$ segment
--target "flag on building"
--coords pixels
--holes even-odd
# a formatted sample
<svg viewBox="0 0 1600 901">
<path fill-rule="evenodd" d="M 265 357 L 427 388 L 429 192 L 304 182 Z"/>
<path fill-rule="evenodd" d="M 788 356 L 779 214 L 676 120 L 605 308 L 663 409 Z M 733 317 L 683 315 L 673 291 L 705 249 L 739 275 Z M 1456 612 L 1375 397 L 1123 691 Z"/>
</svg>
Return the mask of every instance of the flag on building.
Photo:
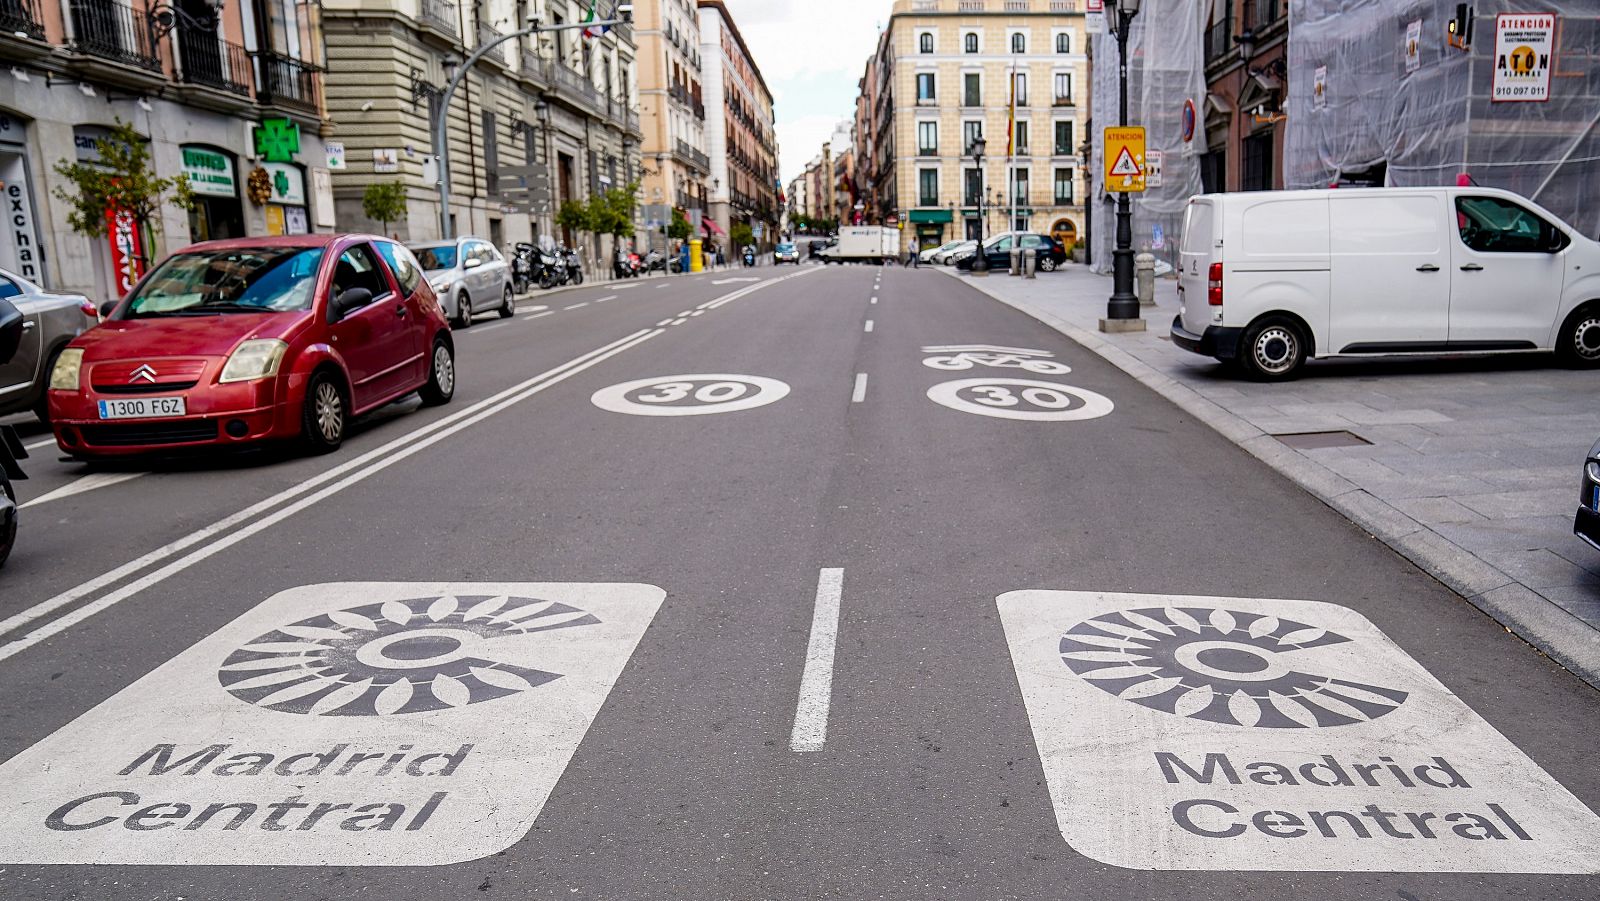
<svg viewBox="0 0 1600 901">
<path fill-rule="evenodd" d="M 584 27 L 582 33 L 585 38 L 594 39 L 606 34 L 611 29 L 610 25 Z M 591 0 L 583 20 L 583 24 L 598 21 L 597 8 L 598 0 Z"/>
</svg>

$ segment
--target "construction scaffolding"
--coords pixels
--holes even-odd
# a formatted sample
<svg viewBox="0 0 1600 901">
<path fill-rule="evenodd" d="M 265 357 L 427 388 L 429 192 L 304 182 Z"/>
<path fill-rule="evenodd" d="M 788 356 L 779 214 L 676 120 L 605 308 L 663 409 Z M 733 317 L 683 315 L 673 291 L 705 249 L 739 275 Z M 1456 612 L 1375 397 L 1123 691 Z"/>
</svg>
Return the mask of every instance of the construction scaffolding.
<svg viewBox="0 0 1600 901">
<path fill-rule="evenodd" d="M 1471 44 L 1463 26 L 1448 32 L 1458 4 L 1444 0 L 1290 0 L 1288 124 L 1284 156 L 1285 185 L 1292 188 L 1326 187 L 1333 184 L 1454 185 L 1461 174 L 1482 185 L 1505 188 L 1533 199 L 1591 238 L 1600 238 L 1600 38 L 1600 4 L 1593 0 L 1480 0 L 1469 8 Z M 1499 103 L 1492 98 L 1497 74 L 1518 62 L 1497 57 L 1497 14 L 1556 14 L 1547 101 Z"/>
</svg>

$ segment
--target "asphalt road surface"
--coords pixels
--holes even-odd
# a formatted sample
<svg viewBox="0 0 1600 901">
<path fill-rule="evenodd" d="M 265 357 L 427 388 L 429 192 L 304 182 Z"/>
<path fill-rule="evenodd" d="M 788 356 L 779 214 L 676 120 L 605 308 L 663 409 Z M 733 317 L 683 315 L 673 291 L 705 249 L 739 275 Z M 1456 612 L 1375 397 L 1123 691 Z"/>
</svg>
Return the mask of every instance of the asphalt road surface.
<svg viewBox="0 0 1600 901">
<path fill-rule="evenodd" d="M 1045 327 L 934 271 L 806 265 L 602 286 L 535 298 L 544 307 L 456 332 L 461 383 L 452 405 L 427 411 L 405 402 L 368 419 L 338 454 L 313 459 L 280 452 L 88 470 L 35 448 L 20 543 L 0 582 L 0 893 L 6 899 L 596 898 L 745 899 L 1398 899 L 1404 901 L 1600 898 L 1600 779 L 1591 757 L 1600 707 L 1594 692 L 1329 509 L 1131 379 Z"/>
</svg>

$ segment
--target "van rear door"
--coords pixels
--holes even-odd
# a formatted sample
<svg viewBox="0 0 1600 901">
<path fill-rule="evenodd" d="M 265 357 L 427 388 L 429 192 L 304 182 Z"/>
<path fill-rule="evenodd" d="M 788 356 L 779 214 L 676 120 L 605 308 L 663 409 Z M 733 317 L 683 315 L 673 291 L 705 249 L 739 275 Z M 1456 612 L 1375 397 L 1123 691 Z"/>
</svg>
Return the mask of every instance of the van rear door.
<svg viewBox="0 0 1600 901">
<path fill-rule="evenodd" d="M 1222 250 L 1214 247 L 1215 222 L 1217 206 L 1209 197 L 1197 197 L 1190 200 L 1186 209 L 1180 247 L 1179 266 L 1179 292 L 1182 305 L 1181 316 L 1184 330 L 1196 335 L 1201 335 L 1210 324 L 1220 324 L 1220 307 L 1215 310 L 1219 317 L 1214 321 L 1212 317 L 1213 309 L 1208 305 L 1207 292 L 1210 264 L 1222 262 Z"/>
</svg>

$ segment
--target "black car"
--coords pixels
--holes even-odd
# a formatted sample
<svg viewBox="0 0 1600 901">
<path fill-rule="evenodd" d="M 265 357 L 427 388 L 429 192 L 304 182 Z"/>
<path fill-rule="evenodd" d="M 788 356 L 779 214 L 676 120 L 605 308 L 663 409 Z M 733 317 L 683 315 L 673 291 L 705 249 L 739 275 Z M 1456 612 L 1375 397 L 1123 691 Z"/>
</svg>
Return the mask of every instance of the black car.
<svg viewBox="0 0 1600 901">
<path fill-rule="evenodd" d="M 821 252 L 827 248 L 837 245 L 837 239 L 828 239 L 824 240 L 814 241 L 809 244 L 808 255 L 808 259 L 820 259 Z"/>
<path fill-rule="evenodd" d="M 1600 440 L 1590 449 L 1584 468 L 1579 503 L 1574 526 L 1574 533 L 1600 551 Z"/>
<path fill-rule="evenodd" d="M 983 242 L 990 270 L 1008 270 L 1010 266 L 1010 252 L 1015 242 L 1020 242 L 1021 250 L 1037 250 L 1037 268 L 1041 271 L 1050 272 L 1060 267 L 1066 260 L 1068 255 L 1063 245 L 1050 235 L 1035 233 L 1017 233 L 1013 232 L 994 236 Z M 969 254 L 956 262 L 956 267 L 961 270 L 971 270 L 976 254 Z"/>
</svg>

